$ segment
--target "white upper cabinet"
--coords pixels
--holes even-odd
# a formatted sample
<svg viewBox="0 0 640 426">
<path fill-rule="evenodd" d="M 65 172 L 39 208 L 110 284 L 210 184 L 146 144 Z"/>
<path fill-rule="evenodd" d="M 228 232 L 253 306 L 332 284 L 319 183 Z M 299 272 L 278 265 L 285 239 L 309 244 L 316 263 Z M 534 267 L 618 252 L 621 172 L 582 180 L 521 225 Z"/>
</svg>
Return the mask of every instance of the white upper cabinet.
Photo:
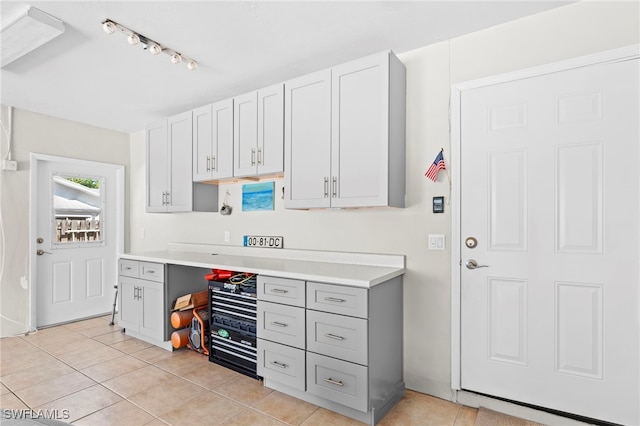
<svg viewBox="0 0 640 426">
<path fill-rule="evenodd" d="M 229 99 L 193 110 L 193 181 L 198 182 L 229 178 L 233 176 L 233 100 Z"/>
<path fill-rule="evenodd" d="M 290 208 L 404 206 L 405 186 L 405 67 L 391 52 L 384 52 L 287 82 L 285 88 L 285 207 Z"/>
<path fill-rule="evenodd" d="M 147 212 L 169 212 L 188 211 L 192 210 L 192 118 L 191 111 L 168 118 L 159 123 L 149 126 L 146 131 L 147 155 L 146 159 L 147 177 Z"/>
<path fill-rule="evenodd" d="M 324 70 L 295 79 L 285 83 L 285 208 L 311 208 L 330 207 L 331 145 L 331 70 Z"/>
<path fill-rule="evenodd" d="M 273 86 L 239 96 L 234 99 L 234 135 L 233 173 L 234 177 L 243 177 L 279 173 L 283 172 L 283 84 Z"/>
</svg>

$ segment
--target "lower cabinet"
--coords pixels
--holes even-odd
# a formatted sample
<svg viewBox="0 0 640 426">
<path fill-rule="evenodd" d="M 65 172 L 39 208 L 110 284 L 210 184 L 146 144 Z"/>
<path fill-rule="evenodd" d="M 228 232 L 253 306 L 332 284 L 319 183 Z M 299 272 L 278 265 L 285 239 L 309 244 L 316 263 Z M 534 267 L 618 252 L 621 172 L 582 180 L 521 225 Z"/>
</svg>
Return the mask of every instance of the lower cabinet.
<svg viewBox="0 0 640 426">
<path fill-rule="evenodd" d="M 378 422 L 404 395 L 403 366 L 403 292 L 402 277 L 397 277 L 369 288 L 351 287 L 328 283 L 306 282 L 275 277 L 259 276 L 257 283 L 258 305 L 257 334 L 258 361 L 257 374 L 263 377 L 266 386 L 372 425 Z"/>
<path fill-rule="evenodd" d="M 128 334 L 154 344 L 163 345 L 166 318 L 165 314 L 164 291 L 164 264 L 119 259 L 119 324 Z"/>
</svg>

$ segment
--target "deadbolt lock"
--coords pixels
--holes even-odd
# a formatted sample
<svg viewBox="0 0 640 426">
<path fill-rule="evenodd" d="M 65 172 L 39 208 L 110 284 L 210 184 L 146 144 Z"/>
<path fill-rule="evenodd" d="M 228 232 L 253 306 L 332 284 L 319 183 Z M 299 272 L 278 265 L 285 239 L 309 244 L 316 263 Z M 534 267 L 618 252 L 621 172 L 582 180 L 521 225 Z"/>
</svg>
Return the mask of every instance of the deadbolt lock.
<svg viewBox="0 0 640 426">
<path fill-rule="evenodd" d="M 40 237 L 41 238 L 37 238 L 36 242 L 39 244 L 40 244 L 44 243 L 44 239 Z"/>
<path fill-rule="evenodd" d="M 476 238 L 472 237 L 468 237 L 467 239 L 466 237 L 465 243 L 466 247 L 472 249 L 477 247 L 477 242 Z"/>
</svg>

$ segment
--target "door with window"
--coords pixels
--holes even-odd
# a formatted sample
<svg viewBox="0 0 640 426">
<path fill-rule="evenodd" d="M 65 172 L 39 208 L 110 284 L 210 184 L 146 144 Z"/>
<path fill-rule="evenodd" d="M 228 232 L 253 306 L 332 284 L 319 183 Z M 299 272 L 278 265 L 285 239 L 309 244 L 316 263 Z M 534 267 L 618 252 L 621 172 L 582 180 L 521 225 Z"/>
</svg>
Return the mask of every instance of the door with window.
<svg viewBox="0 0 640 426">
<path fill-rule="evenodd" d="M 640 277 L 639 64 L 638 59 L 594 65 L 468 90 L 461 94 L 461 384 L 463 389 L 615 423 L 634 424 L 640 423 L 639 314 Z"/>
<path fill-rule="evenodd" d="M 32 229 L 31 258 L 35 277 L 33 290 L 35 325 L 39 327 L 71 321 L 107 313 L 111 310 L 115 299 L 115 286 L 117 282 L 116 255 L 122 251 L 123 233 L 123 166 L 46 156 L 34 154 L 32 158 L 32 169 L 35 175 L 32 181 L 32 196 L 34 233 Z"/>
</svg>

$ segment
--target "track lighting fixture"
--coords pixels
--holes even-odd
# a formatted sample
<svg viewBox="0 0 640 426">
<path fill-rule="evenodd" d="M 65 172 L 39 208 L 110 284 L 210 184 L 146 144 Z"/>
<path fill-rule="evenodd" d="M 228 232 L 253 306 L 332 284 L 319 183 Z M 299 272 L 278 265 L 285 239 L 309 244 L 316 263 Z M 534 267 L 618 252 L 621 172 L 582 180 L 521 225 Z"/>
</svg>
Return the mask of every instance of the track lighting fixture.
<svg viewBox="0 0 640 426">
<path fill-rule="evenodd" d="M 170 56 L 172 63 L 177 64 L 184 62 L 187 64 L 187 69 L 193 71 L 199 66 L 196 61 L 147 37 L 109 19 L 105 19 L 102 23 L 103 30 L 108 34 L 114 34 L 117 30 L 128 36 L 127 40 L 130 45 L 135 45 L 142 44 L 143 48 L 148 51 L 153 55 L 164 53 Z"/>
</svg>

